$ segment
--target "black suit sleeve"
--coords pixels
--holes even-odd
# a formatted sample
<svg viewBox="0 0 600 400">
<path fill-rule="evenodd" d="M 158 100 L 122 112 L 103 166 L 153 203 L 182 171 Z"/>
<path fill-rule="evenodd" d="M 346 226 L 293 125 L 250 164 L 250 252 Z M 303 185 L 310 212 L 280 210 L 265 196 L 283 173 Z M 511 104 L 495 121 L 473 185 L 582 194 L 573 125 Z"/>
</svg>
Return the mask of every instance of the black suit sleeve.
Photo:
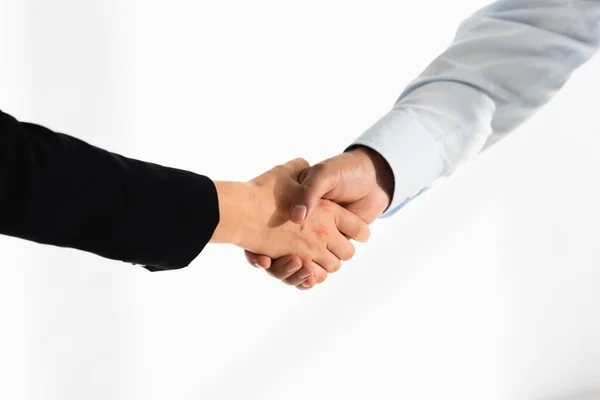
<svg viewBox="0 0 600 400">
<path fill-rule="evenodd" d="M 144 265 L 150 271 L 182 268 L 186 266 L 199 254 L 210 239 L 219 221 L 218 199 L 215 185 L 209 178 L 189 172 L 131 159 L 100 149 L 75 138 L 29 123 L 21 123 L 0 110 L 0 233 L 46 244 L 83 250 L 106 258 Z"/>
</svg>

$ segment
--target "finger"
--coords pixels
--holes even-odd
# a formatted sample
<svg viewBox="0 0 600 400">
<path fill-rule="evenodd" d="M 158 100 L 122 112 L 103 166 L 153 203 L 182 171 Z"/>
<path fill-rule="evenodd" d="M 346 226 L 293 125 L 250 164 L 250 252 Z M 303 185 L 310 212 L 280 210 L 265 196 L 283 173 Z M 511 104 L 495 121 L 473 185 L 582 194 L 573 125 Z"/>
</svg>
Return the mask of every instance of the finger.
<svg viewBox="0 0 600 400">
<path fill-rule="evenodd" d="M 327 279 L 328 275 L 327 271 L 321 265 L 316 262 L 311 262 L 311 264 L 313 268 L 314 275 L 316 284 L 320 284 L 324 282 Z"/>
<path fill-rule="evenodd" d="M 336 206 L 335 209 L 334 214 L 336 225 L 340 233 L 359 242 L 367 242 L 370 236 L 370 230 L 368 224 L 357 216 L 340 206 Z"/>
<path fill-rule="evenodd" d="M 342 234 L 337 231 L 329 241 L 327 247 L 328 249 L 334 256 L 343 261 L 347 261 L 354 257 L 355 253 L 355 248 L 348 238 Z"/>
<path fill-rule="evenodd" d="M 369 198 L 364 198 L 357 201 L 344 206 L 345 209 L 354 214 L 368 224 L 373 223 L 384 211 L 385 207 L 373 207 Z"/>
<path fill-rule="evenodd" d="M 299 290 L 303 290 L 302 291 L 313 289 L 312 288 L 317 285 L 314 277 L 311 277 L 302 283 L 298 285 L 294 286 Z"/>
<path fill-rule="evenodd" d="M 262 268 L 267 269 L 271 266 L 272 260 L 267 256 L 254 253 L 247 250 L 245 250 L 244 253 L 248 262 L 248 263 L 257 268 Z"/>
<path fill-rule="evenodd" d="M 313 273 L 314 274 L 305 281 L 299 285 L 296 285 L 306 289 L 311 288 L 323 282 L 327 279 L 328 274 L 326 270 L 321 266 L 315 262 L 310 262 Z"/>
<path fill-rule="evenodd" d="M 308 278 L 313 277 L 314 279 L 313 273 L 310 269 L 303 267 L 296 272 L 287 278 L 283 280 L 286 284 L 290 285 L 295 286 L 299 285 L 308 279 Z"/>
<path fill-rule="evenodd" d="M 309 289 L 320 283 L 324 282 L 327 278 L 328 274 L 326 270 L 322 266 L 312 260 L 311 262 L 303 262 L 303 270 L 305 269 L 311 272 L 311 275 L 302 282 L 298 282 L 295 286 L 300 289 Z"/>
<path fill-rule="evenodd" d="M 302 268 L 302 263 L 297 256 L 286 256 L 276 260 L 270 268 L 266 270 L 270 275 L 278 279 L 283 280 L 289 277 L 295 273 Z"/>
<path fill-rule="evenodd" d="M 300 290 L 308 290 L 312 288 L 317 285 L 317 282 L 315 277 L 313 276 L 311 276 L 299 285 L 296 285 L 296 288 Z"/>
<path fill-rule="evenodd" d="M 319 163 L 309 169 L 304 179 L 301 183 L 303 189 L 301 197 L 296 203 L 292 212 L 291 221 L 298 223 L 303 222 L 306 216 L 312 212 L 322 197 L 335 188 L 339 179 L 339 175 L 334 168 L 329 166 L 329 164 Z"/>
<path fill-rule="evenodd" d="M 319 265 L 314 262 L 310 261 L 311 262 L 303 262 L 303 268 L 307 268 L 311 270 L 312 275 L 304 281 L 295 286 L 300 290 L 308 290 L 317 285 L 318 281 L 323 282 L 327 276 L 327 272 Z"/>
<path fill-rule="evenodd" d="M 334 254 L 329 251 L 325 251 L 318 255 L 320 256 L 314 261 L 317 263 L 328 273 L 333 273 L 339 270 L 341 266 L 341 260 L 334 255 Z"/>
<path fill-rule="evenodd" d="M 294 179 L 297 180 L 302 172 L 310 167 L 310 165 L 305 159 L 301 158 L 296 158 L 284 164 L 283 167 L 284 167 L 289 170 L 292 174 Z"/>
</svg>

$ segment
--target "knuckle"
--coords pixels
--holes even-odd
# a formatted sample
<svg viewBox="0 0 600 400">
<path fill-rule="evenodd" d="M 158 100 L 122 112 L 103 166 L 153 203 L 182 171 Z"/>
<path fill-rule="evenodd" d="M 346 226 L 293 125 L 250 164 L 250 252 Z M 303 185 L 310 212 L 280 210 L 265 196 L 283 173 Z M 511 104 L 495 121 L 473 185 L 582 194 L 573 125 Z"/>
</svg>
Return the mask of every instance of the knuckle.
<svg viewBox="0 0 600 400">
<path fill-rule="evenodd" d="M 323 283 L 327 278 L 328 275 L 327 274 L 323 274 L 317 277 L 316 278 L 316 283 L 319 284 Z"/>
<path fill-rule="evenodd" d="M 309 252 L 312 254 L 317 254 L 321 251 L 323 246 L 322 246 L 320 241 L 318 240 L 314 240 L 316 241 L 311 241 L 308 245 Z"/>
<path fill-rule="evenodd" d="M 354 257 L 356 253 L 356 250 L 354 246 L 350 244 L 343 258 L 344 261 L 348 261 Z"/>
<path fill-rule="evenodd" d="M 320 162 L 311 167 L 312 172 L 316 175 L 321 175 L 327 172 L 328 168 L 328 166 L 327 164 L 323 162 Z"/>
<path fill-rule="evenodd" d="M 332 265 L 331 272 L 332 273 L 334 273 L 340 270 L 341 266 L 341 262 L 342 261 L 338 260 Z"/>
<path fill-rule="evenodd" d="M 312 264 L 313 266 L 315 282 L 318 283 L 316 284 L 321 283 L 326 280 L 327 276 L 328 275 L 326 270 L 320 265 L 313 262 Z"/>
<path fill-rule="evenodd" d="M 333 261 L 326 266 L 326 271 L 329 273 L 334 273 L 338 271 L 341 267 L 341 262 L 340 260 L 336 258 L 335 261 Z"/>
<path fill-rule="evenodd" d="M 297 158 L 292 161 L 296 164 L 305 168 L 308 168 L 310 165 L 307 160 L 301 157 L 299 157 Z"/>
<path fill-rule="evenodd" d="M 328 242 L 329 236 L 330 238 L 330 233 L 326 226 L 320 225 L 315 231 L 316 238 L 319 243 L 317 244 L 319 248 L 322 246 L 321 243 Z"/>
<path fill-rule="evenodd" d="M 354 226 L 354 238 L 359 238 L 363 235 L 360 234 L 369 228 L 368 227 L 365 222 L 361 220 L 358 216 L 354 216 L 355 221 Z"/>
<path fill-rule="evenodd" d="M 356 254 L 356 250 L 355 246 L 351 245 L 349 249 L 349 257 L 350 255 L 349 259 L 353 258 Z"/>
<path fill-rule="evenodd" d="M 338 271 L 339 269 L 339 268 L 332 264 L 333 265 L 328 265 L 326 268 L 326 270 L 328 274 L 332 274 Z"/>
<path fill-rule="evenodd" d="M 282 165 L 278 165 L 274 167 L 273 167 L 271 171 L 277 174 L 286 173 L 287 173 L 287 169 L 286 166 Z"/>
</svg>

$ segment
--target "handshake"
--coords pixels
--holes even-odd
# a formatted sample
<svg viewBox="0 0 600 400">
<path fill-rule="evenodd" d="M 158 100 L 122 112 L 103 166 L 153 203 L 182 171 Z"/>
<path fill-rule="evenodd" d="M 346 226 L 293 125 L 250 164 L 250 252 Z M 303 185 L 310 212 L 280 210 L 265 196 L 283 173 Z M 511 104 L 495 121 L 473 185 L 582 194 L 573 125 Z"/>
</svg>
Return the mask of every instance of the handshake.
<svg viewBox="0 0 600 400">
<path fill-rule="evenodd" d="M 249 263 L 265 270 L 274 277 L 301 290 L 309 289 L 324 281 L 328 274 L 339 270 L 342 261 L 350 260 L 356 252 L 350 239 L 366 243 L 370 234 L 368 225 L 384 212 L 390 202 L 394 184 L 392 171 L 383 157 L 370 148 L 360 146 L 310 167 L 305 160 L 299 158 L 274 168 L 248 182 L 215 182 L 219 200 L 220 221 L 210 241 L 214 243 L 231 243 L 244 249 Z"/>
</svg>

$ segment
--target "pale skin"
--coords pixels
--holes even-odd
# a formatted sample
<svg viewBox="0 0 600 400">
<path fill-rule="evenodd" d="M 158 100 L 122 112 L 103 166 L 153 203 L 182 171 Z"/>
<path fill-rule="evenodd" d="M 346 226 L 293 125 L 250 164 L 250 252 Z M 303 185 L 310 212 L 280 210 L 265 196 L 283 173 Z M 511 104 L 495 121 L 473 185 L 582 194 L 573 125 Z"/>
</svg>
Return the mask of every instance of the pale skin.
<svg viewBox="0 0 600 400">
<path fill-rule="evenodd" d="M 286 277 L 288 285 L 299 285 L 315 273 L 310 267 L 313 263 L 329 270 L 338 269 L 342 260 L 347 260 L 353 257 L 355 251 L 350 239 L 363 242 L 369 239 L 369 227 L 364 221 L 348 210 L 329 200 L 320 200 L 312 204 L 311 213 L 297 223 L 290 220 L 295 200 L 305 191 L 299 180 L 301 172 L 310 166 L 304 159 L 295 159 L 283 165 L 278 166 L 248 182 L 215 182 L 219 201 L 220 221 L 209 242 L 216 243 L 229 243 L 274 259 L 293 253 L 307 268 L 296 271 Z"/>
<path fill-rule="evenodd" d="M 386 161 L 374 150 L 361 146 L 321 162 L 303 171 L 299 176 L 301 191 L 295 199 L 291 215 L 291 222 L 301 224 L 310 219 L 322 200 L 326 199 L 342 205 L 350 212 L 369 224 L 381 215 L 389 205 L 394 184 L 392 171 Z M 249 263 L 259 268 L 264 268 L 271 275 L 287 284 L 291 284 L 302 290 L 307 290 L 324 281 L 330 273 L 336 272 L 341 264 L 321 264 L 314 260 L 309 263 L 296 252 L 291 252 L 280 258 L 246 248 L 245 254 Z"/>
</svg>

